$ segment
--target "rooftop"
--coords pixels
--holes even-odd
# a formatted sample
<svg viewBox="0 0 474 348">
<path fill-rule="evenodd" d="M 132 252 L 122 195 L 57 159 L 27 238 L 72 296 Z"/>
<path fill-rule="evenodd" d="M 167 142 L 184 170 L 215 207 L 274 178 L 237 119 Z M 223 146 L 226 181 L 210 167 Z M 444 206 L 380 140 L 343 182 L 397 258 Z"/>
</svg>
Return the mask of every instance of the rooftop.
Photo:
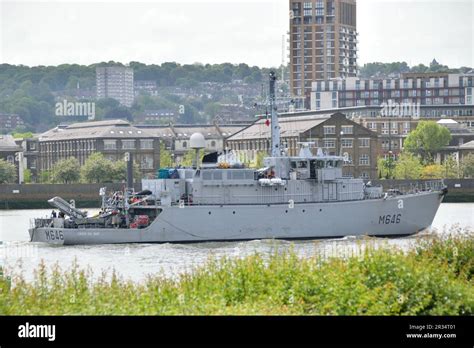
<svg viewBox="0 0 474 348">
<path fill-rule="evenodd" d="M 470 141 L 460 146 L 460 149 L 467 149 L 472 150 L 470 149 L 474 150 L 474 140 L 473 140 L 471 141 Z"/>
<path fill-rule="evenodd" d="M 144 129 L 140 129 L 131 125 L 129 122 L 121 120 L 112 120 L 108 121 L 100 121 L 77 123 L 64 127 L 56 127 L 44 133 L 39 136 L 39 141 L 49 141 L 68 140 L 83 139 L 106 138 L 110 138 L 114 139 L 119 138 L 152 138 L 153 134 Z"/>
<path fill-rule="evenodd" d="M 207 139 L 218 139 L 228 137 L 244 128 L 246 125 L 172 125 L 167 126 L 145 125 L 137 125 L 137 127 L 145 129 L 154 136 L 165 138 L 183 138 L 187 139 L 194 133 L 200 133 Z"/>
<path fill-rule="evenodd" d="M 13 136 L 9 135 L 0 135 L 0 151 L 5 152 L 9 152 L 20 151 L 21 147 L 17 145 Z"/>
<path fill-rule="evenodd" d="M 280 133 L 281 137 L 296 137 L 305 132 L 321 124 L 331 118 L 331 114 L 325 114 L 323 115 L 296 116 L 286 117 L 279 117 Z M 266 118 L 262 118 L 253 124 L 227 139 L 228 140 L 255 139 L 271 139 L 271 127 L 266 125 Z"/>
</svg>

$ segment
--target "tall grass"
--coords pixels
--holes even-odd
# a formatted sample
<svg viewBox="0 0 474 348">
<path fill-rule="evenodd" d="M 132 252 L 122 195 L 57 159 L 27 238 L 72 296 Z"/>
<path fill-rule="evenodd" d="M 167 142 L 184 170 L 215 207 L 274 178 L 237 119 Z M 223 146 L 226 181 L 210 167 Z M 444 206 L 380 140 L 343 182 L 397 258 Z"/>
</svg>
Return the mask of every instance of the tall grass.
<svg viewBox="0 0 474 348">
<path fill-rule="evenodd" d="M 256 314 L 313 315 L 474 315 L 474 236 L 470 234 L 444 237 L 434 237 L 418 242 L 416 247 L 404 252 L 398 250 L 382 248 L 365 248 L 361 254 L 344 258 L 315 256 L 308 258 L 299 258 L 294 251 L 275 252 L 269 256 L 255 255 L 239 259 L 212 259 L 205 265 L 181 276 L 177 279 L 170 279 L 163 276 L 152 276 L 139 283 L 124 280 L 115 274 L 94 277 L 90 270 L 80 269 L 76 264 L 68 271 L 63 271 L 56 266 L 48 270 L 43 263 L 36 271 L 34 280 L 27 283 L 21 276 L 11 284 L 5 276 L 0 279 L 0 314 L 15 315 L 60 315 L 79 314 L 102 315 L 204 315 L 237 314 L 252 315 Z"/>
</svg>

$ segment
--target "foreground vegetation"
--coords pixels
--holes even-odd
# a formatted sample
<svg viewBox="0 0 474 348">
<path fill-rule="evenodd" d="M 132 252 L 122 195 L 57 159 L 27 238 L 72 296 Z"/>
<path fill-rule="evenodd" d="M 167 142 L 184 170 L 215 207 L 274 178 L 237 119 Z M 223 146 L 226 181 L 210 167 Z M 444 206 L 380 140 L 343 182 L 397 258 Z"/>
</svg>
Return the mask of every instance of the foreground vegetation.
<svg viewBox="0 0 474 348">
<path fill-rule="evenodd" d="M 152 276 L 142 283 L 135 283 L 121 279 L 114 274 L 108 277 L 104 274 L 94 279 L 90 271 L 79 270 L 77 266 L 65 273 L 56 267 L 48 271 L 44 265 L 38 269 L 33 283 L 20 279 L 14 279 L 12 286 L 6 277 L 0 281 L 0 314 L 15 315 L 95 314 L 166 315 L 252 314 L 317 315 L 474 315 L 474 235 L 465 235 L 432 238 L 418 242 L 408 253 L 397 250 L 367 248 L 358 255 L 342 258 L 324 258 L 320 255 L 301 259 L 293 252 L 278 252 L 266 257 L 256 255 L 240 259 L 210 260 L 207 265 L 173 280 L 160 276 Z"/>
</svg>

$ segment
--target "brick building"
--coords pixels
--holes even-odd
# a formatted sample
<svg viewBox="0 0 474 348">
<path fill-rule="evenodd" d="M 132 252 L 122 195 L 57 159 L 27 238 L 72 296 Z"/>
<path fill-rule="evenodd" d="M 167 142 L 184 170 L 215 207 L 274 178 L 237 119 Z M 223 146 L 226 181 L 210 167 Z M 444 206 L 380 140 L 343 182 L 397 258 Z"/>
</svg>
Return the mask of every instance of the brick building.
<svg viewBox="0 0 474 348">
<path fill-rule="evenodd" d="M 377 178 L 376 164 L 379 153 L 377 134 L 357 123 L 348 119 L 341 113 L 295 116 L 288 114 L 280 115 L 279 120 L 282 146 L 290 156 L 296 156 L 299 152 L 299 142 L 314 142 L 313 152 L 315 155 L 318 147 L 330 155 L 344 155 L 347 159 L 343 168 L 343 174 L 347 176 L 369 178 Z M 226 139 L 226 146 L 240 155 L 244 156 L 253 161 L 258 152 L 263 151 L 268 153 L 270 148 L 271 128 L 266 123 L 266 119 L 260 119 L 253 124 L 245 128 Z"/>
</svg>

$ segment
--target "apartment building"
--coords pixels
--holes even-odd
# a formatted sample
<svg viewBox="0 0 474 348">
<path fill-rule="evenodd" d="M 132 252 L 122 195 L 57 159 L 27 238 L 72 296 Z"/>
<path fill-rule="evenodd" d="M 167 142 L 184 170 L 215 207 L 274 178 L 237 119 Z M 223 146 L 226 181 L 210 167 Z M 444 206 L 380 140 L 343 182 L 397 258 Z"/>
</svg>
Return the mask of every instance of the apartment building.
<svg viewBox="0 0 474 348">
<path fill-rule="evenodd" d="M 400 116 L 406 109 L 415 108 L 419 105 L 435 106 L 450 105 L 474 105 L 473 90 L 474 73 L 464 74 L 430 73 L 423 74 L 413 73 L 405 73 L 400 78 L 390 79 L 364 79 L 352 77 L 321 80 L 317 80 L 312 83 L 311 102 L 311 109 L 316 110 L 332 108 L 338 108 L 364 106 L 384 106 L 389 113 L 398 109 L 398 113 L 391 116 Z"/>
<path fill-rule="evenodd" d="M 357 75 L 357 51 L 356 0 L 308 0 L 304 1 L 290 0 L 290 29 L 289 33 L 290 65 L 290 79 L 292 96 L 305 98 L 307 108 L 309 109 L 310 96 L 312 91 L 312 82 L 316 80 L 336 78 L 345 78 Z"/>
<path fill-rule="evenodd" d="M 96 67 L 96 87 L 97 99 L 112 98 L 118 101 L 122 105 L 128 107 L 132 106 L 134 99 L 134 80 L 133 69 L 125 67 Z"/>
</svg>

